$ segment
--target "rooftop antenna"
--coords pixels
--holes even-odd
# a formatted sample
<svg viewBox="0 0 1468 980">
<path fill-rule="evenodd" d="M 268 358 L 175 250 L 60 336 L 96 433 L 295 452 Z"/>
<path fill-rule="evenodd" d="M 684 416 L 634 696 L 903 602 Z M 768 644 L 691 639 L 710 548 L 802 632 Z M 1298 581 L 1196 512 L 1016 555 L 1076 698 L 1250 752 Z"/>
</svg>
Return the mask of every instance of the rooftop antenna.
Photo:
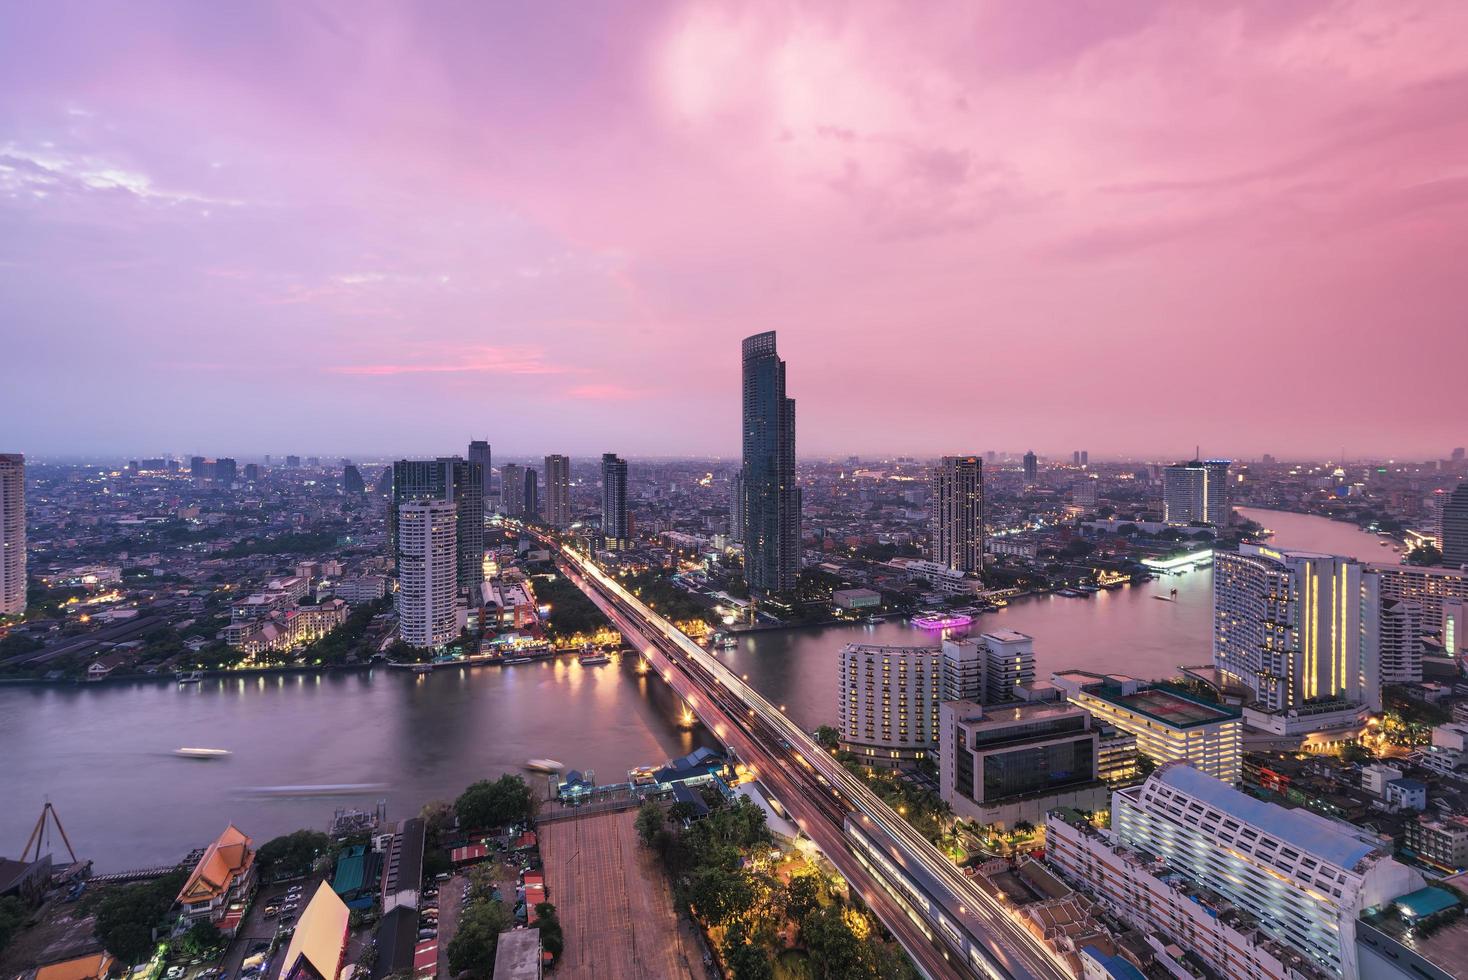
<svg viewBox="0 0 1468 980">
<path fill-rule="evenodd" d="M 59 833 L 74 864 L 79 862 L 52 803 L 46 799 L 40 816 L 20 857 L 20 861 L 24 863 L 30 860 L 29 854 L 33 845 L 35 846 L 35 861 L 41 858 L 43 832 L 46 831 L 48 814 Z M 45 834 L 48 843 L 50 834 Z"/>
</svg>

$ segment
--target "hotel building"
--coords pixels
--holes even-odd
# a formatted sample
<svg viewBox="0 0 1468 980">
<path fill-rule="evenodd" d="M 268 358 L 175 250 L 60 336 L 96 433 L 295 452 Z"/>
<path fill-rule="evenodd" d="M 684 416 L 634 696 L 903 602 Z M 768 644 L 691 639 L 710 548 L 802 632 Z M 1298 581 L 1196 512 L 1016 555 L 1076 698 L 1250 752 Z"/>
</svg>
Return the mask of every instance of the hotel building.
<svg viewBox="0 0 1468 980">
<path fill-rule="evenodd" d="M 452 641 L 459 633 L 456 603 L 457 511 L 453 502 L 437 500 L 414 500 L 403 504 L 398 508 L 397 559 L 399 589 L 396 595 L 400 638 L 410 646 L 421 648 L 437 647 Z"/>
<path fill-rule="evenodd" d="M 982 460 L 977 456 L 944 456 L 933 469 L 930 505 L 930 559 L 953 571 L 964 573 L 982 572 L 984 556 L 984 497 Z"/>
<path fill-rule="evenodd" d="M 1169 466 L 1164 469 L 1163 490 L 1164 520 L 1166 524 L 1185 525 L 1200 523 L 1225 527 L 1231 521 L 1231 508 L 1228 482 L 1229 460 L 1194 460 Z"/>
<path fill-rule="evenodd" d="M 1247 918 L 1240 920 L 1299 954 L 1318 971 L 1336 977 L 1357 978 L 1356 921 L 1361 912 L 1424 886 L 1422 874 L 1392 859 L 1392 843 L 1354 826 L 1301 809 L 1289 809 L 1255 799 L 1183 763 L 1167 763 L 1140 785 L 1116 792 L 1112 799 L 1112 825 L 1115 844 L 1144 856 L 1142 874 L 1165 866 L 1181 887 L 1195 886 L 1221 898 Z M 1104 886 L 1115 895 L 1140 886 L 1135 869 Z M 1147 916 L 1151 911 L 1133 906 L 1130 915 Z"/>
<path fill-rule="evenodd" d="M 1241 710 L 1223 706 L 1166 685 L 1155 685 L 1122 675 L 1105 676 L 1083 671 L 1069 671 L 1053 674 L 1051 681 L 1074 704 L 1089 711 L 1096 720 L 1136 736 L 1136 749 L 1157 764 L 1181 760 L 1230 785 L 1237 783 L 1241 775 L 1243 721 Z"/>
<path fill-rule="evenodd" d="M 1055 702 L 1026 702 L 987 707 L 971 701 L 953 701 L 940 704 L 939 791 L 956 816 L 986 825 L 1011 826 L 1021 820 L 1038 824 L 1050 809 L 1061 806 L 1085 810 L 1105 809 L 1109 788 L 1097 777 L 1101 738 L 1086 710 Z"/>
<path fill-rule="evenodd" d="M 871 645 L 851 643 L 842 649 L 840 660 L 840 701 L 837 714 L 841 748 L 857 755 L 864 764 L 877 768 L 904 768 L 932 755 L 937 743 L 939 712 L 944 672 L 944 652 L 942 648 Z"/>
<path fill-rule="evenodd" d="M 25 612 L 27 602 L 26 549 L 26 518 L 24 484 L 25 467 L 23 454 L 0 454 L 0 615 L 18 616 Z"/>
<path fill-rule="evenodd" d="M 1259 710 L 1284 714 L 1328 703 L 1361 703 L 1366 696 L 1361 659 L 1361 565 L 1349 558 L 1243 544 L 1237 553 L 1216 552 L 1214 576 L 1214 664 L 1227 678 L 1251 689 Z"/>
</svg>

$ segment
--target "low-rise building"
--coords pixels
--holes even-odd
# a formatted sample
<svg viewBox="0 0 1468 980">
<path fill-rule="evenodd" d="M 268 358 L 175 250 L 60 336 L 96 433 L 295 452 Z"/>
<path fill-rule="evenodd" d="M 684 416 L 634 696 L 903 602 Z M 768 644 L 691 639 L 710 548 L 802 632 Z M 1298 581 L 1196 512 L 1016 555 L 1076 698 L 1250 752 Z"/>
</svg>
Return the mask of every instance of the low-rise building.
<svg viewBox="0 0 1468 980">
<path fill-rule="evenodd" d="M 987 706 L 971 701 L 953 701 L 940 705 L 940 793 L 957 816 L 986 825 L 1009 827 L 1020 821 L 1039 824 L 1047 811 L 1060 805 L 1093 811 L 1107 807 L 1108 789 L 1098 776 L 1100 737 L 1086 711 L 1068 704 L 1037 702 Z"/>
<path fill-rule="evenodd" d="M 351 912 L 327 882 L 322 881 L 302 912 L 281 963 L 280 980 L 338 980 L 344 959 Z"/>
<path fill-rule="evenodd" d="M 1458 872 L 1468 868 L 1468 817 L 1454 815 L 1436 820 L 1425 816 L 1406 823 L 1403 844 L 1405 852 L 1423 862 L 1451 872 Z"/>
<path fill-rule="evenodd" d="M 1242 759 L 1242 712 L 1168 685 L 1147 683 L 1124 675 L 1103 675 L 1077 670 L 1052 674 L 1051 681 L 1073 703 L 1088 710 L 1097 720 L 1135 735 L 1138 749 L 1156 764 L 1182 760 L 1223 781 L 1233 785 L 1240 780 Z"/>
<path fill-rule="evenodd" d="M 232 935 L 243 915 L 243 909 L 256 881 L 255 851 L 250 838 L 232 824 L 207 848 L 177 896 L 183 915 L 193 921 L 210 921 L 226 934 Z"/>
<path fill-rule="evenodd" d="M 878 608 L 881 604 L 881 594 L 872 589 L 862 588 L 850 588 L 833 590 L 831 600 L 833 606 L 837 609 L 845 611 L 853 611 Z"/>
<path fill-rule="evenodd" d="M 541 980 L 543 959 L 540 929 L 531 927 L 512 930 L 501 933 L 497 942 L 493 975 L 498 980 Z"/>
</svg>

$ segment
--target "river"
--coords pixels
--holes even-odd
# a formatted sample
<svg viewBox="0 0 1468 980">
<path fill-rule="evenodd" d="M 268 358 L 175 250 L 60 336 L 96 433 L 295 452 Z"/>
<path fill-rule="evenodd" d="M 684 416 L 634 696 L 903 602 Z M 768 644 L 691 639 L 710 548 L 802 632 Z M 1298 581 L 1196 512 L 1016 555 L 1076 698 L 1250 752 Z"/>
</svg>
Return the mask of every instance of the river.
<svg viewBox="0 0 1468 980">
<path fill-rule="evenodd" d="M 528 758 L 548 757 L 595 772 L 600 782 L 619 781 L 629 767 L 660 762 L 712 741 L 706 732 L 678 725 L 679 704 L 660 683 L 617 663 L 587 669 L 564 659 L 513 667 L 438 671 L 428 676 L 390 670 L 209 680 L 189 688 L 161 682 L 0 687 L 0 741 L 6 760 L 0 775 L 0 854 L 17 857 L 47 797 L 53 802 L 75 847 L 102 872 L 164 864 L 207 842 L 232 821 L 258 841 L 304 826 L 325 828 L 335 808 L 387 801 L 390 818 L 410 815 L 429 799 L 451 798 L 472 780 L 519 771 Z M 1034 636 L 1039 677 L 1057 669 L 1080 668 L 1158 678 L 1210 659 L 1211 570 L 1201 570 L 1086 598 L 1045 597 L 1020 601 L 976 621 L 975 629 L 1013 628 Z M 762 632 L 741 638 L 739 647 L 719 655 L 808 729 L 834 721 L 839 650 L 848 642 L 937 643 L 935 635 L 897 623 Z M 1323 518 L 1248 509 L 1245 515 L 1275 530 L 1275 545 L 1385 558 L 1375 536 Z M 360 789 L 342 795 L 274 796 L 258 792 L 265 787 L 359 784 Z M 203 762 L 172 755 L 180 746 L 227 747 L 231 757 Z M 58 837 L 49 848 L 61 859 L 65 850 Z M 1177 601 L 1159 601 L 1175 586 Z"/>
</svg>

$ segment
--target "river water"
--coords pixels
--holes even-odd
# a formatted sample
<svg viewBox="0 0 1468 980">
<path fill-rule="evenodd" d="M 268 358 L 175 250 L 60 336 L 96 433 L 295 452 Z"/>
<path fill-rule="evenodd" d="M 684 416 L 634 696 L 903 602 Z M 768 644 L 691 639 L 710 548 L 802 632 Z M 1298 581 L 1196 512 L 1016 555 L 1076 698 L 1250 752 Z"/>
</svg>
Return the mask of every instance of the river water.
<svg viewBox="0 0 1468 980">
<path fill-rule="evenodd" d="M 514 667 L 437 671 L 428 676 L 383 669 L 348 673 L 216 679 L 185 688 L 162 682 L 0 688 L 0 855 L 18 856 L 46 798 L 54 802 L 74 846 L 102 872 L 166 864 L 210 840 L 231 820 L 258 841 L 304 826 L 325 828 L 335 807 L 366 807 L 385 799 L 391 819 L 414 813 L 427 800 L 452 797 L 473 780 L 519 771 L 529 758 L 548 757 L 595 772 L 600 782 L 618 782 L 631 766 L 656 763 L 713 742 L 703 730 L 679 725 L 680 705 L 658 681 L 637 674 L 630 663 L 587 668 L 564 659 Z M 1210 659 L 1211 571 L 1201 570 L 1083 599 L 1052 597 L 1023 600 L 978 620 L 974 629 L 1014 628 L 1035 637 L 1038 673 L 1074 667 L 1156 678 Z M 845 643 L 936 644 L 937 636 L 897 623 L 764 632 L 742 637 L 739 647 L 719 655 L 806 728 L 835 721 L 838 654 Z M 1273 544 L 1385 560 L 1390 553 L 1370 534 L 1318 517 L 1249 510 L 1243 512 L 1276 532 Z M 172 754 L 183 746 L 228 748 L 232 756 L 207 762 Z M 339 795 L 279 795 L 280 786 L 345 786 Z M 58 838 L 50 846 L 60 859 L 65 849 Z M 1176 601 L 1159 601 L 1175 587 Z"/>
</svg>

